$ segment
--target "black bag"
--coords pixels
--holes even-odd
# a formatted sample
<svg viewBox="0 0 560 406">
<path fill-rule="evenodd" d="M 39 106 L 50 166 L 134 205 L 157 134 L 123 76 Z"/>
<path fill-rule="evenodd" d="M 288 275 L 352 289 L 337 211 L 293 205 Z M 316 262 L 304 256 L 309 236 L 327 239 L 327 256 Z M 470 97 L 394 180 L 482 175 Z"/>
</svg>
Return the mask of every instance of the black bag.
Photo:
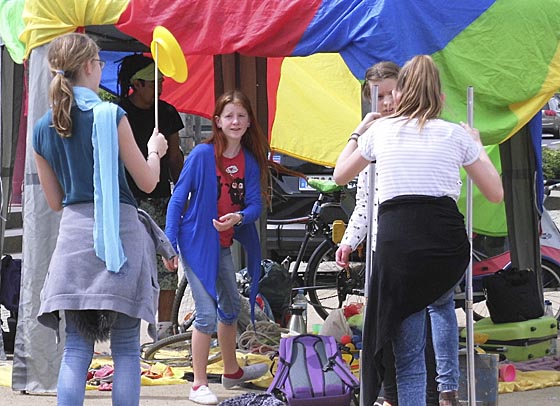
<svg viewBox="0 0 560 406">
<path fill-rule="evenodd" d="M 0 282 L 0 302 L 4 307 L 12 312 L 18 313 L 20 297 L 21 275 L 21 259 L 13 259 L 11 255 L 6 255 L 1 259 Z"/>
<path fill-rule="evenodd" d="M 487 276 L 483 280 L 483 287 L 486 298 L 486 302 L 492 322 L 496 323 L 515 322 L 524 321 L 541 317 L 544 313 L 542 297 L 539 293 L 536 273 L 530 269 L 519 269 L 511 268 L 506 270 L 501 270 L 492 275 Z"/>
<path fill-rule="evenodd" d="M 265 297 L 269 304 L 275 319 L 279 324 L 284 325 L 283 320 L 291 302 L 292 283 L 290 273 L 281 265 L 269 259 L 261 260 L 261 278 L 259 282 L 259 292 Z"/>
</svg>

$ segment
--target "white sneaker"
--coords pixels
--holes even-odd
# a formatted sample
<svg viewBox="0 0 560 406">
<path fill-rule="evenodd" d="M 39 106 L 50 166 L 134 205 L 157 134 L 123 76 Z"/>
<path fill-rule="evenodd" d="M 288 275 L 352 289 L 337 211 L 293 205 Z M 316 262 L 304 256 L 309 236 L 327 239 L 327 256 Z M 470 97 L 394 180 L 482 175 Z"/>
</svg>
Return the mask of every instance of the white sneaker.
<svg viewBox="0 0 560 406">
<path fill-rule="evenodd" d="M 206 385 L 202 385 L 196 390 L 191 388 L 189 396 L 189 400 L 195 403 L 206 405 L 214 405 L 218 404 L 218 399 L 214 393 Z"/>
</svg>

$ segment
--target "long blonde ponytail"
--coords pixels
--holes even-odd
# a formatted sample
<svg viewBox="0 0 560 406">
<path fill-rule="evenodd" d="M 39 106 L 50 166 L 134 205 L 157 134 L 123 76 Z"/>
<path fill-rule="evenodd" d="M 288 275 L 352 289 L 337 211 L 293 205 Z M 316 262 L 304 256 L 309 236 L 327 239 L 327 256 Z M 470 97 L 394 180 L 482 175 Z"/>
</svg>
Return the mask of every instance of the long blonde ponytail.
<svg viewBox="0 0 560 406">
<path fill-rule="evenodd" d="M 408 117 L 408 120 L 417 119 L 419 127 L 422 128 L 428 120 L 438 118 L 443 108 L 443 100 L 441 96 L 441 83 L 438 69 L 431 57 L 427 55 L 418 55 L 409 60 L 400 71 L 395 90 L 401 93 L 400 101 L 393 116 L 397 116 Z"/>
<path fill-rule="evenodd" d="M 53 125 L 59 134 L 63 137 L 70 137 L 72 132 L 71 108 L 73 103 L 73 85 L 79 71 L 83 64 L 92 59 L 96 58 L 99 48 L 91 38 L 84 34 L 75 33 L 71 33 L 59 37 L 52 42 L 49 49 L 47 57 L 50 68 L 54 75 L 49 88 L 49 99 L 52 109 Z"/>
</svg>

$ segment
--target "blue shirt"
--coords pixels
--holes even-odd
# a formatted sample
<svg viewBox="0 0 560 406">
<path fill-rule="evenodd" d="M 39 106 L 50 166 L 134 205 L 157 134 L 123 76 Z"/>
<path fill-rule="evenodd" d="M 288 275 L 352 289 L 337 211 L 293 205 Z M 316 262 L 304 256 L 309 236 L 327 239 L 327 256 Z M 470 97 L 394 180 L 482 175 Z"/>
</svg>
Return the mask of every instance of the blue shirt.
<svg viewBox="0 0 560 406">
<path fill-rule="evenodd" d="M 219 234 L 211 221 L 218 218 L 218 183 L 216 173 L 216 164 L 213 144 L 199 144 L 189 154 L 169 202 L 167 210 L 165 233 L 173 246 L 187 263 L 212 297 L 217 298 L 216 283 L 218 272 L 220 243 Z M 262 209 L 260 182 L 260 170 L 256 159 L 248 150 L 242 149 L 245 156 L 245 197 L 242 211 L 243 215 L 242 224 L 234 227 L 234 238 L 241 243 L 247 254 L 247 268 L 252 280 L 250 295 L 252 321 L 254 319 L 254 309 L 260 276 L 261 249 L 255 222 L 260 216 Z M 185 212 L 187 201 L 189 206 Z"/>
<path fill-rule="evenodd" d="M 35 125 L 33 135 L 33 147 L 36 153 L 42 156 L 49 164 L 55 173 L 64 191 L 63 206 L 79 203 L 93 202 L 94 198 L 93 173 L 93 149 L 92 140 L 93 110 L 83 112 L 73 105 L 71 112 L 73 127 L 71 136 L 66 138 L 61 137 L 52 125 L 52 110 L 48 111 Z M 120 202 L 137 207 L 136 202 L 126 181 L 124 165 L 119 158 L 119 180 Z M 117 125 L 126 113 L 120 106 L 117 112 Z"/>
</svg>

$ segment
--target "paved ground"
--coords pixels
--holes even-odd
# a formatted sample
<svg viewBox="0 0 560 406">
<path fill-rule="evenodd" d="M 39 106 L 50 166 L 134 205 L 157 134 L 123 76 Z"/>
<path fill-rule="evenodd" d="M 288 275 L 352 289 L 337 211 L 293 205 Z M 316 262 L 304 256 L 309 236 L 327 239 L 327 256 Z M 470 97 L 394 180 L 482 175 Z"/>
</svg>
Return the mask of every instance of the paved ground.
<svg viewBox="0 0 560 406">
<path fill-rule="evenodd" d="M 528 405 L 541 406 L 560 406 L 560 386 L 542 389 L 499 395 L 497 405 L 488 404 L 483 406 L 524 406 Z M 187 400 L 189 385 L 184 385 L 174 385 L 142 387 L 140 405 L 145 406 L 151 405 L 165 406 L 196 405 Z M 56 405 L 56 397 L 52 395 L 23 395 L 13 391 L 7 387 L 0 387 L 0 397 L 2 405 L 19 406 L 51 406 Z M 111 405 L 110 392 L 88 391 L 86 395 L 85 406 L 104 406 Z M 221 401 L 245 392 L 243 389 L 225 390 L 218 384 L 209 384 Z"/>
<path fill-rule="evenodd" d="M 140 406 L 154 405 L 163 406 L 195 405 L 194 403 L 187 400 L 188 388 L 186 385 L 175 385 L 171 386 L 142 387 L 141 399 Z M 560 403 L 560 387 L 555 387 L 526 392 L 517 392 L 510 394 L 499 395 L 498 406 L 558 406 Z M 56 405 L 56 400 L 55 396 L 39 395 L 41 396 L 23 395 L 13 392 L 7 388 L 0 388 L 0 396 L 4 405 L 17 406 L 51 406 Z M 106 406 L 111 405 L 110 393 L 106 392 L 88 391 L 84 405 L 87 406 Z M 211 387 L 217 395 L 221 401 L 226 399 L 231 396 L 235 396 L 245 392 L 242 390 L 229 390 L 231 391 L 220 390 L 219 385 L 211 384 Z"/>
</svg>

